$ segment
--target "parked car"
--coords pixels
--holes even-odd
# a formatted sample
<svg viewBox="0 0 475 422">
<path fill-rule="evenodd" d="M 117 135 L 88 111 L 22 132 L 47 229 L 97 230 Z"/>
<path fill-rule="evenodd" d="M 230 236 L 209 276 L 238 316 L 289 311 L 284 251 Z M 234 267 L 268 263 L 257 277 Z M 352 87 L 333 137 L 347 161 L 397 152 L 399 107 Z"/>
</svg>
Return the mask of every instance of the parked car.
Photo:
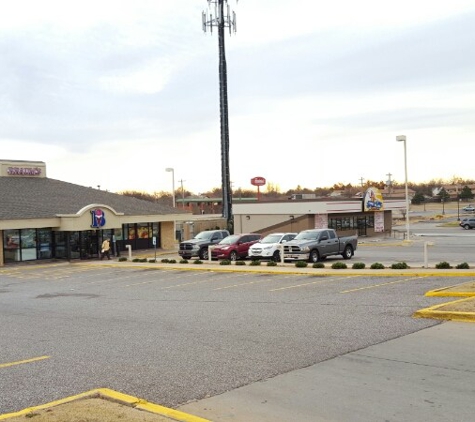
<svg viewBox="0 0 475 422">
<path fill-rule="evenodd" d="M 461 209 L 464 211 L 469 212 L 475 212 L 475 207 L 473 205 L 469 205 Z"/>
<path fill-rule="evenodd" d="M 232 261 L 235 261 L 239 259 L 246 258 L 250 247 L 261 239 L 261 235 L 254 233 L 247 233 L 245 234 L 237 234 L 228 236 L 217 244 L 211 251 L 212 259 L 228 259 Z"/>
<path fill-rule="evenodd" d="M 277 262 L 281 260 L 280 250 L 281 246 L 280 245 L 294 239 L 297 233 L 273 233 L 266 236 L 261 240 L 257 243 L 253 244 L 249 249 L 249 257 L 252 259 L 271 259 Z"/>
<path fill-rule="evenodd" d="M 295 261 L 307 261 L 315 263 L 332 255 L 341 255 L 345 259 L 351 259 L 357 247 L 358 239 L 355 235 L 352 236 L 338 237 L 334 229 L 311 229 L 300 232 L 295 238 L 284 245 L 284 260 Z"/>
<path fill-rule="evenodd" d="M 206 260 L 209 258 L 208 253 L 208 246 L 218 244 L 220 241 L 229 236 L 229 232 L 226 230 L 211 230 L 209 231 L 203 231 L 199 233 L 192 239 L 181 242 L 179 246 L 178 254 L 184 259 L 189 259 L 193 256 L 198 256 L 201 260 Z"/>
<path fill-rule="evenodd" d="M 475 218 L 471 217 L 473 218 L 465 218 L 460 221 L 459 225 L 466 230 L 475 228 Z"/>
</svg>

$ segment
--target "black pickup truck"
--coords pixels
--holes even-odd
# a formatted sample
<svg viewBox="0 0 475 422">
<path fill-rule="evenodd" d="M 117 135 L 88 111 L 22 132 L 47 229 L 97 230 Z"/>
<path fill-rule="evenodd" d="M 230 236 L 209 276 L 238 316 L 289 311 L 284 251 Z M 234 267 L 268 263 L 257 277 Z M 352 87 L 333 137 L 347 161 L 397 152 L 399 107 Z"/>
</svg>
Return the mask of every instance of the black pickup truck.
<svg viewBox="0 0 475 422">
<path fill-rule="evenodd" d="M 194 256 L 196 256 L 203 260 L 207 260 L 209 257 L 208 250 L 208 246 L 217 244 L 223 239 L 228 236 L 229 236 L 229 232 L 226 230 L 212 230 L 208 231 L 203 231 L 199 233 L 192 239 L 181 242 L 179 246 L 178 254 L 184 259 L 189 259 Z"/>
<path fill-rule="evenodd" d="M 338 237 L 336 233 L 333 229 L 312 229 L 302 231 L 292 240 L 284 244 L 284 261 L 307 261 L 315 263 L 332 255 L 341 255 L 345 259 L 351 259 L 357 247 L 357 236 Z"/>
</svg>

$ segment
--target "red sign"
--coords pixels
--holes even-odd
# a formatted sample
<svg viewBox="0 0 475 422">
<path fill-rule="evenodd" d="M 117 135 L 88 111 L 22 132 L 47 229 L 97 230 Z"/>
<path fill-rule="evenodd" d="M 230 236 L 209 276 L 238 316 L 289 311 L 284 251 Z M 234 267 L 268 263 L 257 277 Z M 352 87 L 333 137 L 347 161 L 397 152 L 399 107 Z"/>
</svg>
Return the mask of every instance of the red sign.
<svg viewBox="0 0 475 422">
<path fill-rule="evenodd" d="M 251 179 L 251 184 L 254 186 L 264 186 L 266 183 L 266 179 L 263 177 L 255 177 Z"/>
</svg>

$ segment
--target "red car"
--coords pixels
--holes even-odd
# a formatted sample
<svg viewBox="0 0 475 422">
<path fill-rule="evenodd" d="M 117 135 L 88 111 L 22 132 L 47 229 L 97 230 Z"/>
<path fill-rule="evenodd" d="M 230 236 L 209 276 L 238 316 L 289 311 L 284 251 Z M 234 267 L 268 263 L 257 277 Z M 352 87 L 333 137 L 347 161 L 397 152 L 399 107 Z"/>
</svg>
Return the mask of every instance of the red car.
<svg viewBox="0 0 475 422">
<path fill-rule="evenodd" d="M 212 259 L 228 259 L 232 261 L 247 257 L 250 246 L 258 242 L 261 238 L 261 234 L 251 233 L 243 234 L 230 235 L 219 242 L 212 250 Z"/>
</svg>

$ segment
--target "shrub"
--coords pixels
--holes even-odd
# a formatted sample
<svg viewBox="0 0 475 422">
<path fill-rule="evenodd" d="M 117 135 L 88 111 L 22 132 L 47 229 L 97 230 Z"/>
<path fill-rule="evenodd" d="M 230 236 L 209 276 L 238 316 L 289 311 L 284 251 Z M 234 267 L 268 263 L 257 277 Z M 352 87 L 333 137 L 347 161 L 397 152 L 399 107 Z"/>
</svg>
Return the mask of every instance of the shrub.
<svg viewBox="0 0 475 422">
<path fill-rule="evenodd" d="M 181 264 L 188 264 L 189 261 L 186 259 L 182 259 L 178 262 Z"/>
<path fill-rule="evenodd" d="M 149 259 L 148 261 L 149 263 L 153 263 L 157 262 L 156 259 Z"/>
<path fill-rule="evenodd" d="M 435 268 L 438 269 L 450 269 L 453 267 L 447 262 L 443 261 L 435 265 Z"/>
<path fill-rule="evenodd" d="M 342 262 L 337 262 L 333 263 L 331 267 L 333 268 L 331 269 L 347 269 L 347 264 Z"/>
<path fill-rule="evenodd" d="M 133 257 L 132 262 L 140 262 L 140 259 L 138 258 L 134 258 Z"/>
<path fill-rule="evenodd" d="M 375 262 L 377 263 L 373 263 L 370 267 L 372 269 L 383 269 L 385 268 L 383 264 L 381 263 Z"/>
<path fill-rule="evenodd" d="M 295 267 L 302 268 L 304 268 L 308 266 L 307 262 L 303 261 L 298 261 L 295 263 Z"/>
<path fill-rule="evenodd" d="M 406 262 L 400 262 L 396 263 L 393 263 L 391 266 L 392 269 L 406 269 L 410 268 L 407 264 Z"/>
<path fill-rule="evenodd" d="M 462 263 L 457 265 L 456 268 L 459 269 L 468 269 L 470 268 L 468 264 L 469 263 L 464 262 Z"/>
<path fill-rule="evenodd" d="M 366 267 L 365 263 L 361 262 L 357 262 L 352 265 L 352 269 L 364 269 Z"/>
<path fill-rule="evenodd" d="M 277 262 L 276 262 L 272 260 L 267 262 L 267 266 L 277 266 Z"/>
<path fill-rule="evenodd" d="M 139 259 L 139 262 L 143 263 L 147 262 L 147 258 L 143 258 Z"/>
<path fill-rule="evenodd" d="M 220 261 L 220 265 L 231 265 L 231 261 L 226 259 Z"/>
<path fill-rule="evenodd" d="M 313 263 L 312 267 L 315 268 L 323 268 L 326 266 L 321 262 L 315 262 L 317 263 Z"/>
<path fill-rule="evenodd" d="M 193 261 L 193 264 L 203 264 L 203 262 L 201 260 L 197 259 Z"/>
<path fill-rule="evenodd" d="M 120 257 L 119 256 L 118 261 L 121 262 L 127 261 L 127 258 L 125 257 Z"/>
<path fill-rule="evenodd" d="M 250 263 L 251 266 L 259 266 L 261 265 L 261 261 L 259 260 L 252 260 Z"/>
<path fill-rule="evenodd" d="M 174 259 L 172 259 L 167 262 L 171 263 L 175 263 L 178 262 Z"/>
<path fill-rule="evenodd" d="M 241 265 L 246 265 L 246 262 L 244 261 L 237 261 L 236 260 L 235 265 L 239 265 L 243 266 Z"/>
<path fill-rule="evenodd" d="M 165 258 L 161 260 L 161 263 L 169 263 L 169 259 L 168 259 Z"/>
</svg>

